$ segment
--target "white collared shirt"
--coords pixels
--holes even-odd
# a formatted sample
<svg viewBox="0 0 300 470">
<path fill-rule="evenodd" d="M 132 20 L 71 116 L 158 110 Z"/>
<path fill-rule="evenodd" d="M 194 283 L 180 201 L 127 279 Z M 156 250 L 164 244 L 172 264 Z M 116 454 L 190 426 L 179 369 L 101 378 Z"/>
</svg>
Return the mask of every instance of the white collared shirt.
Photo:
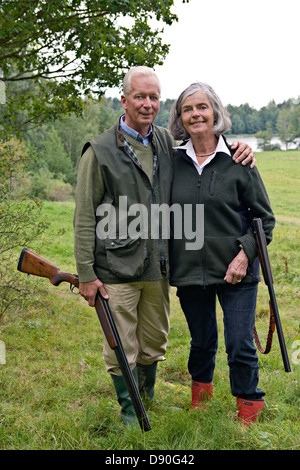
<svg viewBox="0 0 300 470">
<path fill-rule="evenodd" d="M 222 136 L 220 136 L 218 142 L 217 146 L 214 153 L 210 156 L 200 165 L 198 162 L 193 145 L 191 140 L 190 138 L 184 146 L 173 147 L 175 148 L 173 149 L 182 149 L 186 150 L 186 154 L 191 158 L 200 176 L 202 173 L 203 169 L 215 156 L 217 152 L 222 152 L 227 154 L 231 157 L 231 154 Z"/>
</svg>

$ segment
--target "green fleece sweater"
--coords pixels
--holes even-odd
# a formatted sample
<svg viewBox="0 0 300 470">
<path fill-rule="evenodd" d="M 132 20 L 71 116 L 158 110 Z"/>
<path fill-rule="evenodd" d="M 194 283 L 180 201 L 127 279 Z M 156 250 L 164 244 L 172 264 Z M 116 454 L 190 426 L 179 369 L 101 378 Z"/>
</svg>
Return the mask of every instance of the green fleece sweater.
<svg viewBox="0 0 300 470">
<path fill-rule="evenodd" d="M 242 282 L 255 282 L 259 280 L 259 273 L 253 269 L 257 264 L 257 253 L 255 239 L 248 220 L 248 209 L 251 209 L 252 216 L 261 217 L 268 244 L 271 240 L 275 221 L 266 190 L 257 168 L 250 169 L 250 165 L 244 166 L 233 162 L 231 156 L 221 152 L 217 153 L 215 157 L 204 169 L 200 177 L 191 160 L 184 150 L 177 150 L 174 155 L 174 178 L 171 195 L 172 204 L 179 204 L 183 209 L 185 204 L 204 204 L 204 244 L 201 250 L 186 250 L 186 238 L 170 240 L 170 259 L 171 285 L 179 286 L 196 284 L 203 285 L 225 283 L 224 278 L 229 264 L 238 253 L 241 244 L 250 262 L 247 274 Z"/>
</svg>

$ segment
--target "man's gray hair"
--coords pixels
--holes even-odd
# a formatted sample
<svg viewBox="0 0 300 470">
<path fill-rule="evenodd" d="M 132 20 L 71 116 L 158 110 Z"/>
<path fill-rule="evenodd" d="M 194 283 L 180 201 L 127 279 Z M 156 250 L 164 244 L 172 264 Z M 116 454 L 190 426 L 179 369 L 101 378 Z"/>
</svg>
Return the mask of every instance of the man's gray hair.
<svg viewBox="0 0 300 470">
<path fill-rule="evenodd" d="M 181 112 L 182 106 L 186 98 L 198 91 L 200 91 L 206 94 L 212 105 L 214 113 L 215 121 L 213 129 L 214 134 L 218 137 L 227 131 L 231 128 L 231 122 L 228 111 L 226 110 L 217 94 L 210 85 L 202 82 L 197 82 L 192 84 L 182 92 L 174 104 L 171 111 L 169 122 L 169 130 L 175 140 L 185 140 L 191 137 L 184 127 L 181 118 Z"/>
<path fill-rule="evenodd" d="M 124 96 L 128 96 L 131 90 L 131 80 L 134 75 L 141 75 L 148 76 L 152 75 L 156 78 L 159 90 L 159 95 L 161 92 L 161 88 L 159 80 L 155 72 L 150 68 L 146 66 L 135 66 L 137 67 L 132 67 L 126 74 L 124 77 L 123 82 L 123 90 Z"/>
</svg>

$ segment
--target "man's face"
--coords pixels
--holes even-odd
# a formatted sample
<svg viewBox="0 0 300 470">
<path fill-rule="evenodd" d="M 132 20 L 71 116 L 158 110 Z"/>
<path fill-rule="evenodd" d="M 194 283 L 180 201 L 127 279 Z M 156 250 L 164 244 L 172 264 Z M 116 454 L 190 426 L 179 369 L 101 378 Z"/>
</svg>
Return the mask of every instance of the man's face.
<svg viewBox="0 0 300 470">
<path fill-rule="evenodd" d="M 146 75 L 133 75 L 131 82 L 131 91 L 126 98 L 123 94 L 121 97 L 121 104 L 126 113 L 125 116 L 125 123 L 130 127 L 138 132 L 143 136 L 144 136 L 148 133 L 149 127 L 155 119 L 159 110 L 160 100 L 160 96 L 159 85 L 154 75 L 144 76 Z"/>
</svg>

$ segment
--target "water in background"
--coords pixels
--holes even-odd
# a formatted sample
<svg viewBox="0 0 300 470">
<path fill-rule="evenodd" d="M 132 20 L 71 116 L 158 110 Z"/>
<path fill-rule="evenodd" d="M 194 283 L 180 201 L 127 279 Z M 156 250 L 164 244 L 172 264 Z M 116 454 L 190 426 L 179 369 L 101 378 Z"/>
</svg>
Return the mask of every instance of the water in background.
<svg viewBox="0 0 300 470">
<path fill-rule="evenodd" d="M 231 137 L 226 137 L 227 142 L 230 144 L 235 140 L 246 143 L 251 147 L 253 151 L 257 152 L 261 151 L 258 147 L 258 142 L 256 137 L 254 136 L 242 135 L 237 135 L 239 136 Z M 281 150 L 286 150 L 286 145 L 280 141 L 279 137 L 275 136 L 271 139 L 271 144 L 274 145 L 276 144 L 280 146 Z M 289 143 L 288 149 L 290 150 L 299 148 L 300 144 L 300 139 L 296 139 L 296 143 L 290 144 Z"/>
</svg>

